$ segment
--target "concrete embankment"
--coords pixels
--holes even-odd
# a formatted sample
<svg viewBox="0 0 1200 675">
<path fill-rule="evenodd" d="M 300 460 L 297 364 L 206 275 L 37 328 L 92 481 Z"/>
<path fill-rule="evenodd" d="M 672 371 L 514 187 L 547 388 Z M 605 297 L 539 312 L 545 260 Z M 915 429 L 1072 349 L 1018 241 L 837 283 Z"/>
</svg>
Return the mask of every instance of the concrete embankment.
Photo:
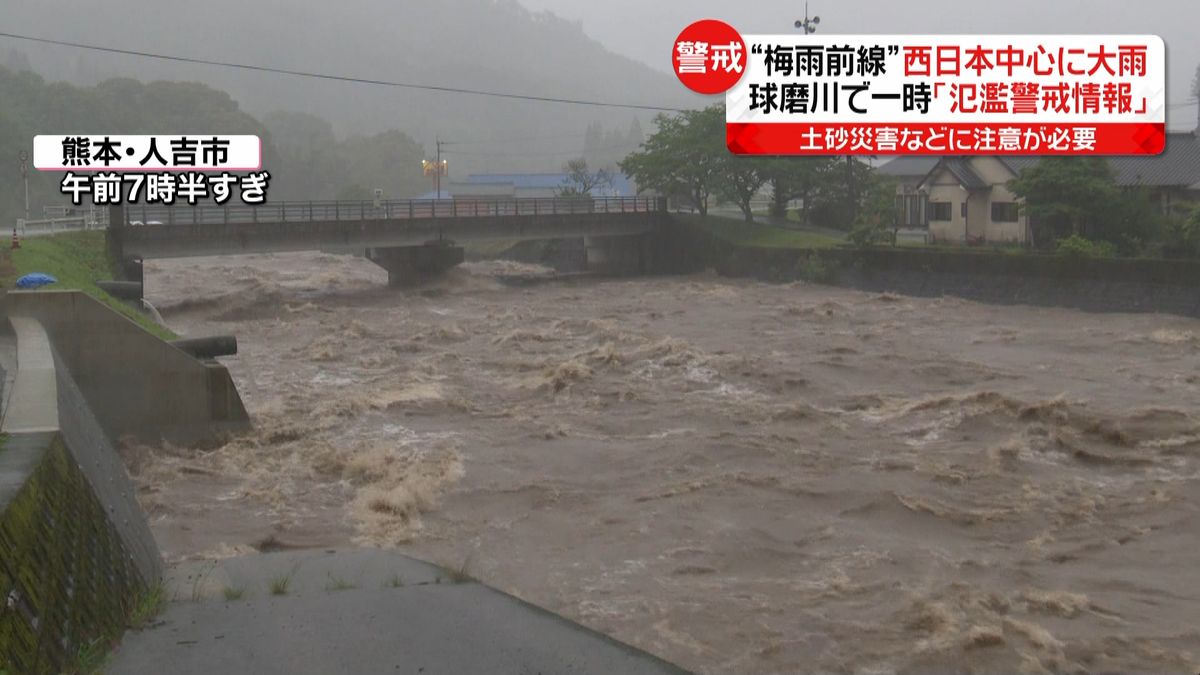
<svg viewBox="0 0 1200 675">
<path fill-rule="evenodd" d="M 16 372 L 4 419 L 4 444 L 0 451 L 0 592 L 6 600 L 0 611 L 0 671 L 15 673 L 55 673 L 73 670 L 80 650 L 120 635 L 137 603 L 158 583 L 163 567 L 144 515 L 136 502 L 134 488 L 117 455 L 62 362 L 40 322 L 28 317 L 9 317 L 16 341 Z"/>
<path fill-rule="evenodd" d="M 44 327 L 54 347 L 109 438 L 118 439 L 128 436 L 151 444 L 165 440 L 177 444 L 212 443 L 224 435 L 249 429 L 249 418 L 225 366 L 215 362 L 198 360 L 187 352 L 156 337 L 88 295 L 78 291 L 39 291 L 31 292 L 9 292 L 5 301 L 9 315 L 36 318 Z"/>
<path fill-rule="evenodd" d="M 571 673 L 664 675 L 685 672 L 668 663 L 457 574 L 386 550 L 348 550 L 275 553 L 227 560 L 214 566 L 199 563 L 176 570 L 170 583 L 190 600 L 172 604 L 152 629 L 129 635 L 112 661 L 109 673 L 158 675 L 166 662 L 177 675 L 224 673 L 294 674 L 299 673 Z"/>
<path fill-rule="evenodd" d="M 677 220 L 667 225 L 667 238 L 655 257 L 656 267 L 663 272 L 694 272 L 710 268 L 725 276 L 748 277 L 777 282 L 806 280 L 870 291 L 929 297 L 946 295 L 990 303 L 1069 307 L 1088 311 L 1137 312 L 1159 312 L 1200 317 L 1200 261 L 1109 258 L 1083 258 L 1014 252 L 879 247 L 868 249 L 844 247 L 815 249 L 764 248 L 734 245 L 706 231 Z"/>
<path fill-rule="evenodd" d="M 263 554 L 175 568 L 163 586 L 164 564 L 112 438 L 130 436 L 150 441 L 207 442 L 249 424 L 238 394 L 223 366 L 196 357 L 149 334 L 129 320 L 78 291 L 10 292 L 4 304 L 14 336 L 0 344 L 15 345 L 15 358 L 0 358 L 0 365 L 15 372 L 0 451 L 0 633 L 0 673 L 44 674 L 78 671 L 84 654 L 104 654 L 119 638 L 122 643 L 105 672 L 121 673 L 494 672 L 677 673 L 672 665 L 453 572 L 394 553 L 372 550 Z M 137 615 L 157 611 L 150 598 L 173 600 L 148 629 L 125 631 Z M 199 351 L 227 353 L 235 347 L 231 338 L 207 341 Z"/>
<path fill-rule="evenodd" d="M 81 652 L 104 650 L 155 592 L 163 572 L 162 559 L 113 439 L 129 436 L 150 442 L 214 442 L 227 433 L 249 427 L 248 418 L 226 369 L 217 363 L 200 360 L 150 334 L 132 321 L 80 291 L 13 292 L 7 294 L 2 305 L 13 335 L 4 343 L 16 349 L 4 359 L 6 368 L 14 371 L 3 422 L 4 444 L 0 452 L 0 592 L 6 600 L 0 611 L 0 673 L 54 673 L 75 670 Z"/>
</svg>

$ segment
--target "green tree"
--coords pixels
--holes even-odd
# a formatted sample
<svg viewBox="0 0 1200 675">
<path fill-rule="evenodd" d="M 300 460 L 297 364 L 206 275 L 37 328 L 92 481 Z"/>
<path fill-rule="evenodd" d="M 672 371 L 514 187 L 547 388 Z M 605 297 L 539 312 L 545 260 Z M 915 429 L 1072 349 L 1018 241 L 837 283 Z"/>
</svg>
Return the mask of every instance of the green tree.
<svg viewBox="0 0 1200 675">
<path fill-rule="evenodd" d="M 558 191 L 560 195 L 569 196 L 591 195 L 594 189 L 604 187 L 611 187 L 613 179 L 613 173 L 607 169 L 602 169 L 591 171 L 586 160 L 581 158 L 568 161 L 564 167 L 566 177 Z"/>
<path fill-rule="evenodd" d="M 364 136 L 354 136 L 344 139 L 336 138 L 331 124 L 325 120 L 306 113 L 276 111 L 263 117 L 272 141 L 279 149 L 280 162 L 271 169 L 275 179 L 272 184 L 272 195 L 278 199 L 306 200 L 335 198 L 337 191 L 346 186 L 358 184 L 369 192 L 376 188 L 384 189 L 385 198 L 391 199 L 415 196 L 429 189 L 427 181 L 422 172 L 421 161 L 425 156 L 424 149 L 409 136 L 395 130 Z"/>
<path fill-rule="evenodd" d="M 727 150 L 723 150 L 717 168 L 718 179 L 714 193 L 722 200 L 734 203 L 739 209 L 748 223 L 754 220 L 751 203 L 768 179 L 766 159 L 760 157 L 735 155 Z"/>
<path fill-rule="evenodd" d="M 657 130 L 645 140 L 640 149 L 628 155 L 619 165 L 622 171 L 636 182 L 640 190 L 655 190 L 666 195 L 684 194 L 702 215 L 707 215 L 710 196 L 719 188 L 723 179 L 720 173 L 730 167 L 725 161 L 730 155 L 724 144 L 724 108 L 718 105 L 700 110 L 688 111 L 674 116 L 660 115 L 655 118 Z"/>
<path fill-rule="evenodd" d="M 789 198 L 804 198 L 807 217 L 810 207 L 819 223 L 849 230 L 854 225 L 857 214 L 870 196 L 872 168 L 864 162 L 853 159 L 845 161 L 825 157 L 807 158 L 748 157 L 731 154 L 725 146 L 725 116 L 723 107 L 718 105 L 673 116 L 659 115 L 656 120 L 658 130 L 620 164 L 623 171 L 637 182 L 640 189 L 653 189 L 669 195 L 686 194 L 702 214 L 707 214 L 709 197 L 715 196 L 738 206 L 747 221 L 754 220 L 750 202 L 769 181 L 772 187 L 775 215 L 781 215 Z"/>
<path fill-rule="evenodd" d="M 5 59 L 4 66 L 8 69 L 15 72 L 26 71 L 32 71 L 33 69 L 26 54 L 14 48 L 10 48 Z"/>
<path fill-rule="evenodd" d="M 850 231 L 856 225 L 859 215 L 870 195 L 874 171 L 868 163 L 857 158 L 829 158 L 818 166 L 812 207 L 808 215 L 814 223 L 828 227 Z"/>
<path fill-rule="evenodd" d="M 352 183 L 344 186 L 336 193 L 335 198 L 340 201 L 369 201 L 373 200 L 373 191 L 358 183 Z"/>
<path fill-rule="evenodd" d="M 854 224 L 849 234 L 850 240 L 857 245 L 865 246 L 883 243 L 894 243 L 895 230 L 897 221 L 896 186 L 895 182 L 872 172 L 867 175 L 864 182 L 860 184 L 862 198 Z"/>
<path fill-rule="evenodd" d="M 336 166 L 344 167 L 344 176 L 329 176 L 325 185 L 336 185 L 343 181 L 360 184 L 366 187 L 383 189 L 385 198 L 390 199 L 413 197 L 429 190 L 429 181 L 424 177 L 421 161 L 426 155 L 423 147 L 405 133 L 395 130 L 362 136 L 352 136 L 339 142 L 336 149 Z"/>
<path fill-rule="evenodd" d="M 783 157 L 766 159 L 764 169 L 772 194 L 771 215 L 777 218 L 787 218 L 787 202 L 798 198 L 802 203 L 802 209 L 799 215 L 802 223 L 809 224 L 809 214 L 814 200 L 827 184 L 830 173 L 830 165 L 837 160 L 829 157 L 815 156 L 811 157 Z"/>
<path fill-rule="evenodd" d="M 632 120 L 625 141 L 627 145 L 632 147 L 639 146 L 645 141 L 645 135 L 640 120 L 635 116 Z"/>
<path fill-rule="evenodd" d="M 1193 210 L 1189 213 L 1174 213 L 1164 218 L 1160 242 L 1162 256 L 1170 258 L 1188 258 L 1200 255 L 1200 208 Z"/>
<path fill-rule="evenodd" d="M 225 93 L 197 83 L 157 82 L 146 84 L 130 79 L 110 79 L 92 87 L 79 87 L 60 82 L 49 83 L 35 73 L 27 70 L 16 72 L 0 65 L 0 221 L 10 223 L 24 214 L 24 188 L 16 155 L 21 150 L 32 153 L 32 138 L 38 134 L 110 133 L 115 134 L 252 134 L 266 137 L 266 130 Z M 28 167 L 28 176 L 31 218 L 40 218 L 45 206 L 70 204 L 59 189 L 60 174 L 36 171 Z M 263 147 L 264 165 L 274 172 L 279 157 L 268 140 Z"/>
<path fill-rule="evenodd" d="M 1106 233 L 1106 225 L 1111 225 L 1113 211 L 1119 207 L 1121 194 L 1115 182 L 1113 169 L 1105 158 L 1083 156 L 1079 157 L 1046 157 L 1009 182 L 1009 189 L 1025 200 L 1025 210 L 1031 219 L 1034 243 L 1041 246 L 1048 246 L 1069 235 L 1079 235 L 1090 239 Z"/>
<path fill-rule="evenodd" d="M 284 111 L 275 111 L 264 116 L 263 121 L 269 132 L 272 143 L 277 147 L 280 157 L 280 165 L 272 169 L 274 179 L 272 188 L 277 191 L 277 197 L 283 199 L 307 200 L 329 196 L 330 180 L 336 176 L 344 176 L 349 168 L 340 161 L 337 142 L 331 123 L 308 113 Z"/>
</svg>

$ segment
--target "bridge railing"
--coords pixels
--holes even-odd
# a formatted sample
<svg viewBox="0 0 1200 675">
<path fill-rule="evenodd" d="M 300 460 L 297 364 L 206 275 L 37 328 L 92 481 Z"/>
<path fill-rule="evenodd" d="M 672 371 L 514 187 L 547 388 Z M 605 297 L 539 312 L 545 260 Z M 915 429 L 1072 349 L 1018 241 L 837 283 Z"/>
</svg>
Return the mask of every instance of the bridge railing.
<svg viewBox="0 0 1200 675">
<path fill-rule="evenodd" d="M 665 203 L 660 197 L 552 197 L 546 198 L 421 200 L 341 201 L 286 201 L 253 206 L 243 204 L 190 206 L 132 205 L 126 207 L 126 219 L 132 225 L 200 225 L 213 224 L 350 221 L 518 216 L 567 215 L 591 213 L 641 213 L 663 210 Z"/>
<path fill-rule="evenodd" d="M 29 237 L 51 235 L 63 232 L 96 229 L 102 229 L 107 227 L 107 213 L 99 218 L 92 216 L 76 216 L 33 220 L 17 219 L 16 230 L 20 237 Z"/>
</svg>

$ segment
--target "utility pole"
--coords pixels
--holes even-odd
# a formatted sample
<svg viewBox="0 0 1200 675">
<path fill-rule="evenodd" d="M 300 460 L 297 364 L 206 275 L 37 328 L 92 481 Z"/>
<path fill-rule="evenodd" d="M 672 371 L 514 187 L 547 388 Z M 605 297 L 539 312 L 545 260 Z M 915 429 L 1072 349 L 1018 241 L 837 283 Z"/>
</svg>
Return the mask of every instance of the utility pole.
<svg viewBox="0 0 1200 675">
<path fill-rule="evenodd" d="M 453 142 L 442 141 L 439 136 L 435 136 L 436 158 L 434 162 L 430 162 L 426 159 L 422 159 L 422 171 L 425 176 L 432 176 L 434 180 L 435 194 L 435 199 L 441 199 L 442 195 L 441 179 L 443 175 L 448 174 L 446 161 L 442 159 L 442 145 L 453 145 Z"/>
<path fill-rule="evenodd" d="M 18 156 L 20 163 L 20 169 L 22 178 L 24 185 L 24 204 L 25 220 L 28 221 L 30 215 L 27 170 L 28 153 L 23 149 L 19 151 Z"/>
<path fill-rule="evenodd" d="M 857 216 L 857 199 L 854 172 L 854 158 L 850 155 L 846 155 L 846 173 L 847 195 L 850 219 L 853 221 Z M 803 20 L 796 20 L 794 24 L 796 29 L 803 29 L 805 36 L 815 33 L 820 22 L 820 16 L 809 16 L 809 9 L 807 1 L 805 7 L 805 16 Z"/>
<path fill-rule="evenodd" d="M 847 184 L 848 195 L 849 215 L 852 226 L 857 217 L 858 207 L 853 164 L 854 160 L 852 155 L 846 155 L 846 162 Z"/>
<path fill-rule="evenodd" d="M 847 187 L 847 194 L 850 206 L 850 215 L 852 221 L 856 217 L 857 211 L 852 161 L 854 161 L 850 155 L 846 155 Z M 817 32 L 817 26 L 820 22 L 820 16 L 812 16 L 810 19 L 808 3 L 805 1 L 805 16 L 803 20 L 796 20 L 794 24 L 795 28 L 802 29 L 806 36 Z"/>
<path fill-rule="evenodd" d="M 802 20 L 796 20 L 794 24 L 795 28 L 804 30 L 805 35 L 815 33 L 817 30 L 816 26 L 820 23 L 820 16 L 813 16 L 810 20 L 809 15 L 808 4 L 806 1 L 805 6 L 805 18 Z"/>
</svg>

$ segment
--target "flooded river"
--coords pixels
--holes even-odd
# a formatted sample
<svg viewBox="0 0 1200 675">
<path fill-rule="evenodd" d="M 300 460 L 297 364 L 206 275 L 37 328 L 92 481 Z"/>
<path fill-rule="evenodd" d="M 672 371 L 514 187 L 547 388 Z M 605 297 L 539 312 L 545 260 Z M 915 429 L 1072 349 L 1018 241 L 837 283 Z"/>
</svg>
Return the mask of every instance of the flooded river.
<svg viewBox="0 0 1200 675">
<path fill-rule="evenodd" d="M 699 672 L 1200 672 L 1200 321 L 1162 315 L 1090 314 L 1064 309 L 988 306 L 956 299 L 919 299 L 800 284 L 772 285 L 714 277 L 542 280 L 549 272 L 512 263 L 472 263 L 423 290 L 388 290 L 384 271 L 361 259 L 315 254 L 147 262 L 147 294 L 177 332 L 191 336 L 233 333 L 241 353 L 226 360 L 257 430 L 218 449 L 126 448 L 156 535 L 170 559 L 224 556 L 282 547 L 386 546 L 445 565 Z"/>
</svg>

